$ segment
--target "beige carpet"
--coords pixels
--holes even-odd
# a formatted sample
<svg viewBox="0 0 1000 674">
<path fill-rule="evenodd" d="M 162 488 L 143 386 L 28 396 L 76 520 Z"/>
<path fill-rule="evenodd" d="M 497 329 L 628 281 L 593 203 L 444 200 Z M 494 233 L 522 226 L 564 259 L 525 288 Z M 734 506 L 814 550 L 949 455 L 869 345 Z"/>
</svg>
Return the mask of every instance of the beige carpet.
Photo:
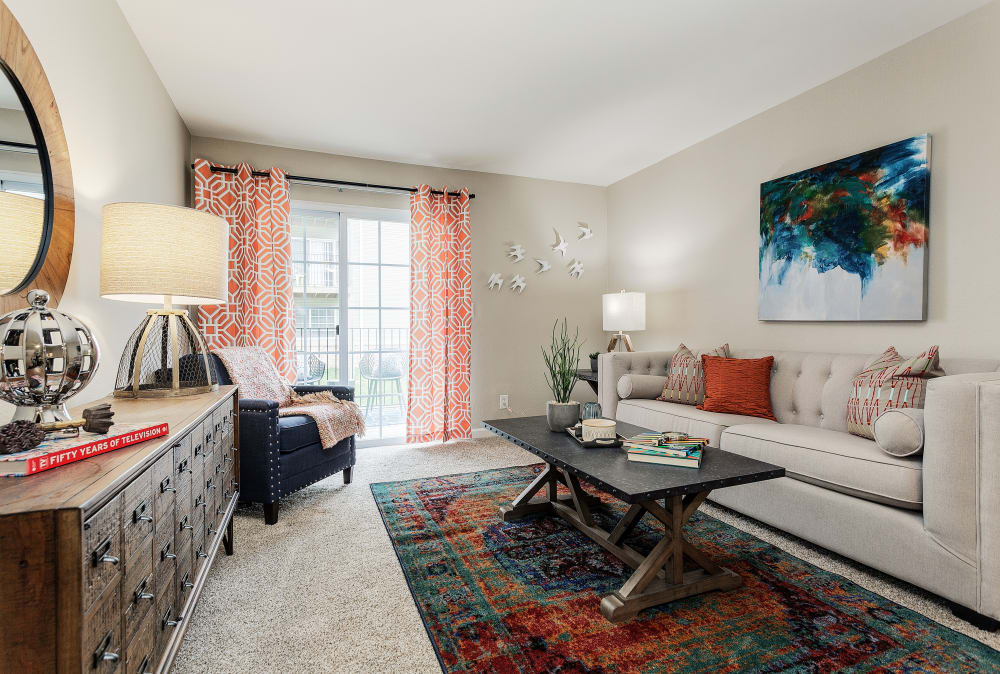
<svg viewBox="0 0 1000 674">
<path fill-rule="evenodd" d="M 457 473 L 538 462 L 534 456 L 499 438 L 421 447 L 366 448 L 359 450 L 353 483 L 345 487 L 339 474 L 283 500 L 278 525 L 265 527 L 260 506 L 236 512 L 234 555 L 217 557 L 173 671 L 178 672 L 440 672 L 439 667 L 369 488 L 370 483 Z M 863 586 L 1000 650 L 1000 634 L 988 634 L 956 619 L 940 601 L 885 576 L 815 548 L 722 508 L 705 505 L 702 510 L 826 569 L 839 573 Z"/>
</svg>

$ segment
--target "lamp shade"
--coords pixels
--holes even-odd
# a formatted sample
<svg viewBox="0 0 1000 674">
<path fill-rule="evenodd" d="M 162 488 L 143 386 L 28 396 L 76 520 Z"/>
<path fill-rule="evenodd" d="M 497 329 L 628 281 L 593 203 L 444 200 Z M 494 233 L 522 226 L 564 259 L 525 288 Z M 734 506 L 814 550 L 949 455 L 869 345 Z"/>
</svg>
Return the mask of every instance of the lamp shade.
<svg viewBox="0 0 1000 674">
<path fill-rule="evenodd" d="M 645 292 L 627 292 L 623 291 L 618 293 L 603 294 L 603 330 L 608 331 L 636 331 L 645 329 Z"/>
<path fill-rule="evenodd" d="M 0 231 L 3 239 L 2 248 L 3 252 L 0 256 L 0 295 L 10 292 L 23 284 L 34 267 L 43 243 L 44 217 L 44 199 L 8 192 L 0 192 Z"/>
<path fill-rule="evenodd" d="M 144 203 L 113 203 L 104 206 L 102 216 L 100 291 L 101 297 L 132 302 L 159 303 L 168 295 L 174 303 L 191 305 L 218 304 L 227 301 L 229 225 L 223 218 L 190 208 Z"/>
</svg>

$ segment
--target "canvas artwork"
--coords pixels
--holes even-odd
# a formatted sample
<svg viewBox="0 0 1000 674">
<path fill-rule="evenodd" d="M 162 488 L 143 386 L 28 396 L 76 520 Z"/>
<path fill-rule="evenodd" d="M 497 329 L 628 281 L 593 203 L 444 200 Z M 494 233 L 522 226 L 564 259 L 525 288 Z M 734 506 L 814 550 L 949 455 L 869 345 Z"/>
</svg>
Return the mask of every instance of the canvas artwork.
<svg viewBox="0 0 1000 674">
<path fill-rule="evenodd" d="M 925 316 L 925 283 L 929 220 L 929 135 L 917 136 L 763 183 L 760 195 L 759 295 L 758 316 L 760 320 L 858 321 L 869 320 L 923 320 Z"/>
</svg>

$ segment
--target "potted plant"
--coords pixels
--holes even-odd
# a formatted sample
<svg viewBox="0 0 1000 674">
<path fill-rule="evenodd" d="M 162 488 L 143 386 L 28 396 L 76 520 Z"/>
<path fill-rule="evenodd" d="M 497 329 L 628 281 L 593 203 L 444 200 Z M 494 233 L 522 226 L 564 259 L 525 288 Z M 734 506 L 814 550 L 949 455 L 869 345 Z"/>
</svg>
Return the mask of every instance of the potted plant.
<svg viewBox="0 0 1000 674">
<path fill-rule="evenodd" d="M 570 399 L 577 377 L 578 363 L 582 344 L 578 327 L 573 335 L 568 332 L 567 321 L 563 317 L 560 329 L 560 321 L 556 320 L 553 327 L 550 350 L 546 351 L 545 346 L 541 347 L 547 370 L 544 376 L 554 398 L 548 402 L 546 410 L 547 422 L 551 431 L 562 432 L 568 427 L 574 426 L 580 420 L 580 403 Z"/>
<path fill-rule="evenodd" d="M 590 360 L 591 368 L 592 373 L 598 371 L 598 357 L 600 354 L 600 352 L 596 351 L 589 354 L 588 356 Z"/>
</svg>

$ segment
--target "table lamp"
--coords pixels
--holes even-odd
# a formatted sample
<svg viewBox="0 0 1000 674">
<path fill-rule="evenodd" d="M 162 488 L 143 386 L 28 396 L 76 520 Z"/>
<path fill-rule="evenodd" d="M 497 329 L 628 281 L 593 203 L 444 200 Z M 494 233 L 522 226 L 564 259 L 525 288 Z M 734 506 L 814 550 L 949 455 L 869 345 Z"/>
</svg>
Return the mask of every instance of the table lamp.
<svg viewBox="0 0 1000 674">
<path fill-rule="evenodd" d="M 47 242 L 45 238 L 45 199 L 9 192 L 0 192 L 0 230 L 3 234 L 3 258 L 0 262 L 0 294 L 7 294 L 21 290 L 34 278 L 45 257 L 43 247 Z"/>
<path fill-rule="evenodd" d="M 623 289 L 620 293 L 603 294 L 603 329 L 607 332 L 617 332 L 610 341 L 608 347 L 608 352 L 615 351 L 620 342 L 628 352 L 634 351 L 630 336 L 625 331 L 645 330 L 645 292 L 627 292 Z"/>
<path fill-rule="evenodd" d="M 167 397 L 204 393 L 218 388 L 205 339 L 183 309 L 175 309 L 173 304 L 188 305 L 222 304 L 228 299 L 229 226 L 223 218 L 190 208 L 144 203 L 113 203 L 104 206 L 102 216 L 100 291 L 102 298 L 145 303 L 162 302 L 164 307 L 150 310 L 130 338 L 122 355 L 114 391 L 116 397 Z"/>
</svg>

